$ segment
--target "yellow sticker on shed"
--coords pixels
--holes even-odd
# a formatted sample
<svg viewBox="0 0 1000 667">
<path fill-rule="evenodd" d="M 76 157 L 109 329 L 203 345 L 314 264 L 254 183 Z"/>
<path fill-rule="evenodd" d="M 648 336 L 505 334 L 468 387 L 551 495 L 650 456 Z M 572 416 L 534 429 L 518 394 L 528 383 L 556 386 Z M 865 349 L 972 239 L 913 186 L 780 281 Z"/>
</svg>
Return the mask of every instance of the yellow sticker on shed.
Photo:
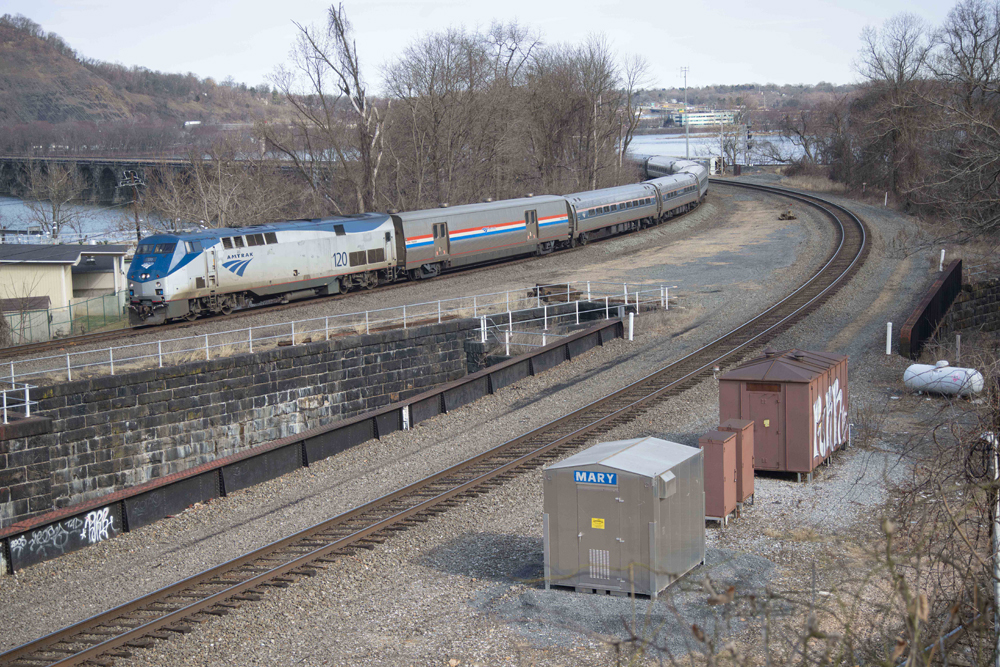
<svg viewBox="0 0 1000 667">
<path fill-rule="evenodd" d="M 605 520 L 602 518 L 592 518 L 591 521 L 592 528 L 597 529 L 605 529 Z"/>
</svg>

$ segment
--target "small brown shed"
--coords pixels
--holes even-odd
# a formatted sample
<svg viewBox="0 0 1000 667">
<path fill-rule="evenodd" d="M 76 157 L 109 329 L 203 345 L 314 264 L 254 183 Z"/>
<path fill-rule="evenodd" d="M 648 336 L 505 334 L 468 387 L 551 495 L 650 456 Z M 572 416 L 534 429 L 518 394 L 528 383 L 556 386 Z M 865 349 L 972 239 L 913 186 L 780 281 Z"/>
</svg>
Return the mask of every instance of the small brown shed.
<svg viewBox="0 0 1000 667">
<path fill-rule="evenodd" d="M 699 438 L 699 445 L 704 451 L 704 472 L 705 518 L 718 521 L 723 525 L 727 524 L 729 515 L 737 509 L 737 487 L 736 434 L 713 429 Z"/>
<path fill-rule="evenodd" d="M 754 467 L 758 470 L 787 471 L 808 475 L 835 450 L 847 442 L 848 388 L 848 356 L 792 349 L 782 352 L 766 350 L 763 356 L 750 361 L 719 378 L 720 402 L 720 421 L 731 419 L 745 419 L 754 421 Z"/>
<path fill-rule="evenodd" d="M 754 422 L 750 420 L 736 419 L 725 420 L 718 428 L 719 431 L 736 433 L 736 460 L 737 470 L 736 493 L 737 503 L 742 504 L 754 495 L 754 451 L 753 432 Z"/>
</svg>

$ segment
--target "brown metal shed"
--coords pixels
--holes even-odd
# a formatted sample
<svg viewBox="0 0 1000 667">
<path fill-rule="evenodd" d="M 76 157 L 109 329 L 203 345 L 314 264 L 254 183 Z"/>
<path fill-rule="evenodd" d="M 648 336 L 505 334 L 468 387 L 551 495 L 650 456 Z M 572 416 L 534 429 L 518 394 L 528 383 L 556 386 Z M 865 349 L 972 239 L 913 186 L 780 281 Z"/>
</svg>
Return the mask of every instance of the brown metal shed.
<svg viewBox="0 0 1000 667">
<path fill-rule="evenodd" d="M 847 442 L 848 388 L 848 356 L 792 349 L 782 352 L 766 350 L 763 356 L 750 361 L 719 378 L 720 404 L 720 420 L 745 419 L 754 421 L 754 466 L 756 470 L 789 471 L 808 475 L 835 450 Z"/>
<path fill-rule="evenodd" d="M 728 521 L 728 517 L 737 507 L 737 487 L 736 434 L 713 429 L 699 438 L 699 445 L 704 451 L 705 518 L 719 521 L 724 526 Z"/>
<path fill-rule="evenodd" d="M 736 491 L 737 503 L 742 504 L 754 495 L 754 448 L 753 433 L 754 421 L 741 419 L 728 419 L 719 426 L 718 431 L 736 433 L 736 458 L 737 472 Z"/>
</svg>

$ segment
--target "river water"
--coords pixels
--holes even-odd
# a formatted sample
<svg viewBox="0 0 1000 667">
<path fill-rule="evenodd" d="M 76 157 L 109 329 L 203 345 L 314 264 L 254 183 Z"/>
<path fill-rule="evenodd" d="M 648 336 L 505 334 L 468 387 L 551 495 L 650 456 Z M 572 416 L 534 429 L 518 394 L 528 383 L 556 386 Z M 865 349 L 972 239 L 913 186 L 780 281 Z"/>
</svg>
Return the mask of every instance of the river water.
<svg viewBox="0 0 1000 667">
<path fill-rule="evenodd" d="M 73 205 L 67 206 L 75 220 L 77 229 L 64 228 L 60 233 L 60 238 L 66 242 L 90 241 L 127 242 L 135 239 L 134 213 L 128 204 L 107 207 L 92 205 Z M 683 134 L 666 135 L 639 135 L 634 137 L 629 147 L 629 153 L 635 157 L 658 156 L 685 157 L 685 138 Z M 0 228 L 23 230 L 38 228 L 36 205 L 30 205 L 17 198 L 0 196 Z M 690 134 L 690 157 L 696 159 L 720 154 L 718 136 L 710 133 L 699 132 Z M 776 136 L 759 138 L 757 142 L 770 141 L 778 145 L 784 152 L 794 156 L 802 154 L 792 144 Z M 143 237 L 153 233 L 144 226 Z M 754 160 L 752 155 L 750 161 L 760 163 L 760 159 Z"/>
</svg>

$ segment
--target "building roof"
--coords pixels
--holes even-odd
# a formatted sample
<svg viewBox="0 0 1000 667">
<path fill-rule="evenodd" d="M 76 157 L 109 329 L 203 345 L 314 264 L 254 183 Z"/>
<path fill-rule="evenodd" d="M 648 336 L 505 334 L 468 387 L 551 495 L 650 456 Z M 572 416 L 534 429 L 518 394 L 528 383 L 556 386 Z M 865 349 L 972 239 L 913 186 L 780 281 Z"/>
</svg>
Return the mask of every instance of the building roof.
<svg viewBox="0 0 1000 667">
<path fill-rule="evenodd" d="M 790 382 L 808 383 L 827 370 L 847 359 L 845 355 L 791 349 L 782 352 L 766 351 L 764 355 L 748 362 L 721 376 L 718 380 L 749 381 Z"/>
<path fill-rule="evenodd" d="M 700 454 L 701 449 L 652 437 L 639 438 L 601 443 L 551 465 L 546 469 L 558 469 L 598 464 L 618 470 L 650 477 L 654 477 L 670 470 L 685 461 Z"/>
<path fill-rule="evenodd" d="M 71 270 L 72 274 L 101 273 L 112 273 L 115 269 L 115 257 L 108 255 L 84 255 L 82 260 L 78 265 L 74 265 Z"/>
<path fill-rule="evenodd" d="M 0 299 L 0 312 L 5 313 L 18 313 L 34 311 L 48 310 L 51 302 L 49 296 L 35 296 L 31 297 L 7 299 Z"/>
<path fill-rule="evenodd" d="M 125 256 L 129 249 L 127 245 L 119 245 L 41 244 L 0 244 L 0 264 L 49 264 L 76 265 L 80 263 L 81 256 L 88 255 L 96 255 Z"/>
</svg>

